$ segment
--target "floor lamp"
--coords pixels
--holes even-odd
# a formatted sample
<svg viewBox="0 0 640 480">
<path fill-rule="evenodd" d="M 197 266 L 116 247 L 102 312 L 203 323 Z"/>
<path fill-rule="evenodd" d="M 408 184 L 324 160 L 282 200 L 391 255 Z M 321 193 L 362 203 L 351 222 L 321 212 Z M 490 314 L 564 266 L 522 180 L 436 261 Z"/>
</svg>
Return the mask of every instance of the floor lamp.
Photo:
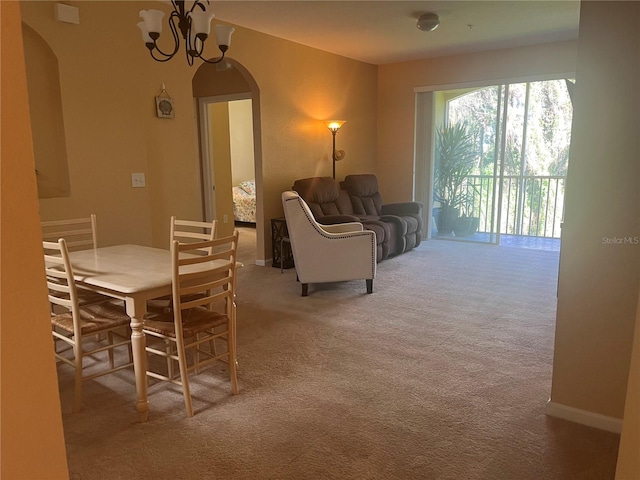
<svg viewBox="0 0 640 480">
<path fill-rule="evenodd" d="M 336 151 L 336 135 L 339 130 L 346 121 L 339 120 L 327 121 L 326 124 L 327 126 L 332 133 L 333 141 L 332 150 L 333 172 L 333 179 L 336 179 L 335 172 L 335 162 L 340 160 L 344 158 L 345 154 L 344 150 Z"/>
</svg>

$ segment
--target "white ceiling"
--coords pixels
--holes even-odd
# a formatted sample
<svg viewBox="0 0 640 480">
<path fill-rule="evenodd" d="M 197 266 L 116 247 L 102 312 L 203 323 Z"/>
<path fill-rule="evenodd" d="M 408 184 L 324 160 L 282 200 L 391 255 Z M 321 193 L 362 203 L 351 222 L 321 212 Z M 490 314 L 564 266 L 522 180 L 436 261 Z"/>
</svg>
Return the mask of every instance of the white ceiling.
<svg viewBox="0 0 640 480">
<path fill-rule="evenodd" d="M 578 35 L 579 13 L 579 1 L 552 0 L 548 1 L 484 1 L 480 0 L 464 1 L 344 1 L 340 0 L 272 1 L 265 0 L 251 1 L 236 0 L 218 1 L 212 0 L 208 9 L 214 13 L 217 19 L 347 57 L 373 64 L 384 64 L 433 57 L 575 39 Z M 434 32 L 424 32 L 417 29 L 416 22 L 419 15 L 429 11 L 440 16 L 440 25 Z"/>
</svg>

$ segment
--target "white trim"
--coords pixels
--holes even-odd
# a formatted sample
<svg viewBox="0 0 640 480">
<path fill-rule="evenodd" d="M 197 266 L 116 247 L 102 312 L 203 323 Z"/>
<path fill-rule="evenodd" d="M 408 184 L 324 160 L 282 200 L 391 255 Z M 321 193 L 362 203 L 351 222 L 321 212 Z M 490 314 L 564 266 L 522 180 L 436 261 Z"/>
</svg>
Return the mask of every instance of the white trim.
<svg viewBox="0 0 640 480">
<path fill-rule="evenodd" d="M 240 100 L 245 100 L 253 98 L 251 92 L 242 92 L 242 93 L 218 95 L 206 97 L 199 97 L 199 99 L 205 103 L 218 103 L 235 101 Z"/>
<path fill-rule="evenodd" d="M 210 142 L 210 126 L 208 110 L 208 105 L 216 103 L 225 103 L 242 100 L 254 100 L 251 93 L 244 92 L 241 93 L 211 96 L 198 98 L 199 107 L 200 133 L 200 148 L 202 179 L 203 196 L 204 198 L 205 220 L 209 222 L 217 218 L 217 208 L 215 200 L 215 189 L 216 185 L 214 171 L 212 166 L 213 158 L 213 154 Z"/>
<path fill-rule="evenodd" d="M 255 265 L 260 266 L 267 266 L 267 263 L 272 264 L 272 260 L 270 258 L 267 262 L 267 260 L 263 260 L 257 259 L 255 263 Z"/>
<path fill-rule="evenodd" d="M 496 79 L 491 79 L 456 83 L 422 86 L 414 87 L 414 93 L 429 92 L 447 90 L 452 90 L 465 88 L 484 87 L 505 84 L 521 83 L 541 81 L 546 81 L 563 79 L 567 78 L 572 79 L 576 78 L 575 72 L 565 72 L 565 73 L 530 75 L 519 77 Z"/>
<path fill-rule="evenodd" d="M 205 220 L 210 223 L 216 216 L 216 210 L 214 190 L 215 180 L 213 177 L 212 160 L 211 161 L 212 154 L 209 140 L 210 136 L 210 130 L 208 110 L 208 102 L 206 98 L 201 98 L 198 105 L 200 134 L 200 158 L 202 175 L 201 179 L 204 199 Z"/>
<path fill-rule="evenodd" d="M 620 434 L 622 430 L 622 419 L 615 418 L 560 404 L 553 402 L 549 398 L 545 410 L 545 414 L 584 425 L 615 433 Z"/>
<path fill-rule="evenodd" d="M 414 145 L 413 177 L 414 179 L 413 200 L 423 203 L 423 229 L 422 236 L 424 240 L 432 237 L 433 186 L 434 130 L 434 92 L 420 92 L 420 94 L 415 94 Z"/>
</svg>

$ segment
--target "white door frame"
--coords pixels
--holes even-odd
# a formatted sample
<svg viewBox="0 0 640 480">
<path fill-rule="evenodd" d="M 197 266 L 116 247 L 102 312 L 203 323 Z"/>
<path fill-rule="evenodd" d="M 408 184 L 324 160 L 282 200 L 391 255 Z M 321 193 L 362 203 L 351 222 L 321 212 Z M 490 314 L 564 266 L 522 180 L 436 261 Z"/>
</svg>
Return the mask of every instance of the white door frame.
<svg viewBox="0 0 640 480">
<path fill-rule="evenodd" d="M 213 155 L 210 143 L 210 126 L 207 111 L 207 106 L 212 103 L 218 103 L 249 99 L 253 101 L 252 93 L 245 93 L 204 97 L 199 98 L 198 106 L 200 129 L 200 153 L 202 173 L 202 182 L 205 220 L 209 222 L 217 218 L 215 199 L 215 183 L 214 174 L 212 166 L 213 162 Z"/>
</svg>

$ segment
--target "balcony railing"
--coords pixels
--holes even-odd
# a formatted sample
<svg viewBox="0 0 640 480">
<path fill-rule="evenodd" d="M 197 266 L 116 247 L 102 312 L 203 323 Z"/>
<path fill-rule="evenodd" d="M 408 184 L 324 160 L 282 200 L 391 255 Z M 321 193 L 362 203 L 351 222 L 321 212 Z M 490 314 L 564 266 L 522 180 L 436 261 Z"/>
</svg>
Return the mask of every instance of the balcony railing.
<svg viewBox="0 0 640 480">
<path fill-rule="evenodd" d="M 499 218 L 499 233 L 505 234 L 552 238 L 560 238 L 560 227 L 564 210 L 564 195 L 566 176 L 504 176 L 501 181 L 496 182 L 496 178 L 488 175 L 470 175 L 467 179 L 466 185 L 468 201 L 463 208 L 467 215 L 480 218 L 479 232 L 490 233 L 493 225 L 497 224 Z"/>
</svg>

